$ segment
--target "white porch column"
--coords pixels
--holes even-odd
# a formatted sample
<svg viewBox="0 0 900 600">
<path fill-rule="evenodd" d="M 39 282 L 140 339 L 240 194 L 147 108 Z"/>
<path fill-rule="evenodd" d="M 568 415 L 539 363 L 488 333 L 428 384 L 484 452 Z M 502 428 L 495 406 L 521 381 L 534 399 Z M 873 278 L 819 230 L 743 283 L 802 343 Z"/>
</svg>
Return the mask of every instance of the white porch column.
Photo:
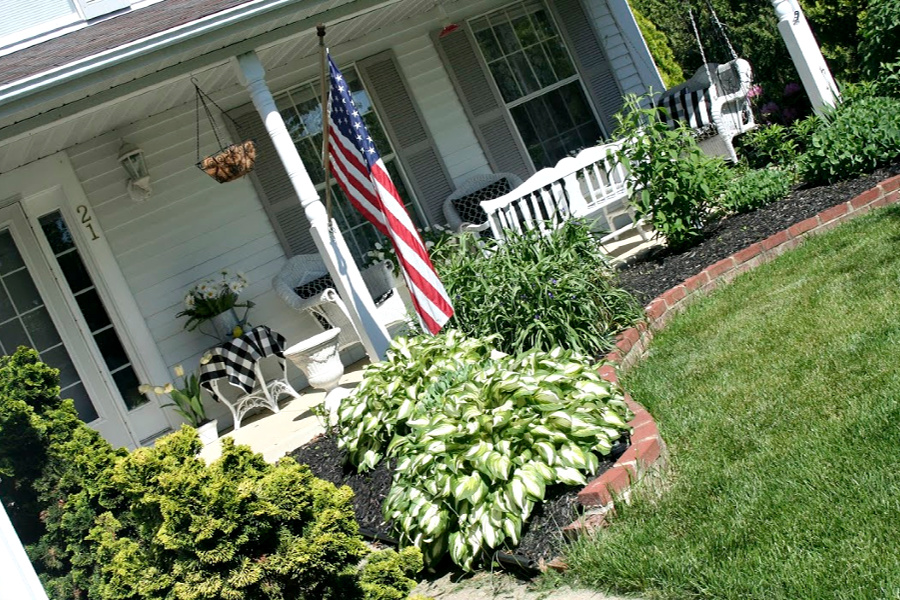
<svg viewBox="0 0 900 600">
<path fill-rule="evenodd" d="M 254 51 L 237 57 L 236 67 L 240 83 L 248 88 L 253 102 L 263 122 L 311 225 L 311 234 L 341 297 L 347 306 L 351 320 L 361 340 L 370 359 L 374 362 L 381 360 L 390 343 L 390 339 L 385 327 L 375 319 L 375 306 L 343 237 L 335 225 L 333 236 L 328 231 L 326 209 L 296 149 L 265 80 L 265 70 Z"/>
<path fill-rule="evenodd" d="M 820 115 L 825 107 L 833 107 L 840 98 L 837 86 L 823 57 L 799 3 L 795 0 L 771 0 L 778 19 L 778 27 L 792 58 L 813 108 Z"/>
<path fill-rule="evenodd" d="M 0 597 L 19 600 L 47 600 L 47 596 L 30 562 L 1 501 L 0 503 L 0 580 L 3 588 L 0 592 Z"/>
</svg>

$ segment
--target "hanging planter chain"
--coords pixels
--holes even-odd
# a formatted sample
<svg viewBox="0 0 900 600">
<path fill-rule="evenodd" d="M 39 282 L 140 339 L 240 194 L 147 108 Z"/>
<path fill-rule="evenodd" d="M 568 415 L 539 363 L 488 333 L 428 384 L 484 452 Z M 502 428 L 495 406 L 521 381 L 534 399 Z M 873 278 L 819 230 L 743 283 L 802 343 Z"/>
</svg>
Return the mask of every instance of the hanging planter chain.
<svg viewBox="0 0 900 600">
<path fill-rule="evenodd" d="M 236 144 L 223 143 L 218 126 L 215 121 L 208 103 L 212 104 L 224 117 L 231 121 L 237 132 L 237 126 L 233 119 L 204 92 L 199 87 L 196 81 L 192 79 L 196 92 L 195 108 L 196 118 L 196 148 L 197 166 L 220 183 L 233 181 L 249 173 L 254 167 L 256 156 L 256 146 L 254 140 L 249 140 Z M 200 109 L 201 105 L 214 134 L 219 148 L 219 152 L 201 159 L 200 148 Z"/>
</svg>

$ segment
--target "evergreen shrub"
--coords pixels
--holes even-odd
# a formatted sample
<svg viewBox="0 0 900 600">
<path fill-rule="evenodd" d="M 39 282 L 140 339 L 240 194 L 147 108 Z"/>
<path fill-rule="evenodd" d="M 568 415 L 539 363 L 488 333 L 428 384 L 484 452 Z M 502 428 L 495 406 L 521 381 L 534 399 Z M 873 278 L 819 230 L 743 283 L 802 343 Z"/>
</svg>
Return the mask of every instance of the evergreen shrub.
<svg viewBox="0 0 900 600">
<path fill-rule="evenodd" d="M 157 441 L 155 448 L 116 450 L 78 419 L 72 400 L 59 400 L 58 371 L 41 363 L 35 350 L 22 348 L 13 355 L 0 357 L 0 496 L 52 600 L 201 600 L 290 600 L 330 598 L 383 600 L 407 593 L 422 556 L 414 549 L 395 557 L 375 552 L 361 572 L 356 565 L 368 552 L 359 534 L 351 504 L 352 490 L 315 478 L 307 467 L 285 458 L 273 466 L 245 447 L 236 447 L 230 439 L 223 440 L 223 457 L 209 465 L 196 456 L 201 446 L 195 430 L 189 427 Z"/>
</svg>

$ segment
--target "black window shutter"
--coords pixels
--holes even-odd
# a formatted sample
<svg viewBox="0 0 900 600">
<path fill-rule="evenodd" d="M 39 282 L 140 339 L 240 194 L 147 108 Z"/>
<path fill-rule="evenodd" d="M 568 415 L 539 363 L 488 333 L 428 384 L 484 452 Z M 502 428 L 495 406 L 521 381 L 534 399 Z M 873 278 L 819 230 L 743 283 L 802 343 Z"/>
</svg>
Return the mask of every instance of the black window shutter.
<svg viewBox="0 0 900 600">
<path fill-rule="evenodd" d="M 257 147 L 257 159 L 251 178 L 256 188 L 262 204 L 288 257 L 299 254 L 317 253 L 317 249 L 309 231 L 310 226 L 303 209 L 268 133 L 255 108 L 251 107 L 234 119 L 240 138 L 255 140 Z M 234 113 L 241 113 L 244 109 L 236 109 Z"/>
<path fill-rule="evenodd" d="M 525 179 L 533 173 L 533 167 L 502 100 L 494 87 L 491 76 L 482 62 L 467 27 L 463 26 L 442 37 L 436 31 L 433 36 L 434 42 L 450 75 L 453 84 L 484 151 L 491 167 L 496 172 L 512 172 Z"/>
<path fill-rule="evenodd" d="M 357 67 L 365 87 L 375 106 L 414 193 L 429 222 L 442 224 L 445 220 L 442 210 L 443 201 L 454 191 L 451 180 L 431 135 L 402 75 L 393 52 L 386 51 L 357 62 Z"/>
<path fill-rule="evenodd" d="M 590 21 L 581 0 L 556 0 L 551 3 L 557 20 L 566 36 L 570 52 L 582 77 L 584 85 L 591 97 L 606 132 L 610 136 L 618 125 L 614 116 L 621 108 L 623 101 L 621 89 L 601 44 Z"/>
</svg>

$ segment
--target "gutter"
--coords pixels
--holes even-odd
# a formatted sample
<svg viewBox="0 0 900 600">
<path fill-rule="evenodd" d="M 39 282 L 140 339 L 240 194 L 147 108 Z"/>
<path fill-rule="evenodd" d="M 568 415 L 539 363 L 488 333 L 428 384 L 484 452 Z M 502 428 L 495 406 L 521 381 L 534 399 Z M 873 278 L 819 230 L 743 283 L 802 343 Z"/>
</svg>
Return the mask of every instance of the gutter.
<svg viewBox="0 0 900 600">
<path fill-rule="evenodd" d="M 0 86 L 0 106 L 14 102 L 48 89 L 73 81 L 89 74 L 114 67 L 136 57 L 183 43 L 196 38 L 209 35 L 280 9 L 285 9 L 294 4 L 299 4 L 304 0 L 253 0 L 251 1 L 123 45 L 5 85 Z M 326 2 L 320 1 L 319 7 Z M 203 40 L 205 44 L 212 40 Z"/>
</svg>

